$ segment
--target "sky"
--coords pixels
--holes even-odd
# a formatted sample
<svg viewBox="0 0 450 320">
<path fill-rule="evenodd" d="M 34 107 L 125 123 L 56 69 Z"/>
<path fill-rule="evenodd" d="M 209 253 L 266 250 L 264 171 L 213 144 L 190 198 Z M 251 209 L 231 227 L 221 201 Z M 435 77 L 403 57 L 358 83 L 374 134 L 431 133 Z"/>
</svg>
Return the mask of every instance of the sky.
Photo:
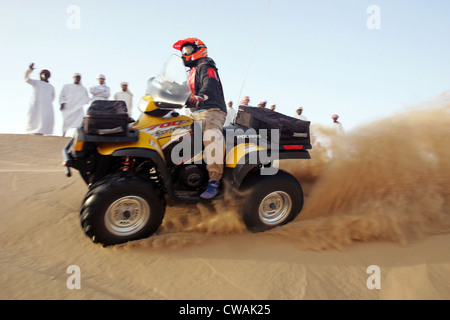
<svg viewBox="0 0 450 320">
<path fill-rule="evenodd" d="M 276 104 L 278 112 L 294 116 L 297 106 L 303 106 L 305 116 L 313 123 L 327 125 L 331 123 L 331 114 L 338 114 L 345 130 L 356 130 L 368 123 L 404 111 L 408 108 L 430 100 L 450 89 L 450 0 L 315 0 L 154 0 L 140 1 L 98 0 L 94 1 L 80 0 L 0 0 L 0 133 L 26 133 L 26 118 L 32 94 L 32 87 L 24 81 L 24 75 L 30 63 L 34 61 L 36 69 L 30 78 L 38 79 L 39 70 L 47 69 L 53 72 L 49 82 L 55 87 L 56 97 L 54 104 L 55 122 L 54 135 L 62 135 L 62 117 L 59 108 L 59 95 L 64 84 L 72 83 L 73 73 L 82 73 L 82 84 L 88 89 L 97 84 L 96 74 L 104 74 L 112 95 L 120 89 L 120 82 L 127 81 L 134 96 L 134 116 L 138 116 L 136 105 L 140 96 L 144 95 L 147 80 L 157 74 L 170 55 L 178 52 L 171 47 L 178 40 L 190 37 L 197 37 L 207 44 L 209 56 L 216 62 L 223 85 L 226 100 L 237 104 L 244 95 L 249 95 L 253 106 L 265 99 L 268 105 Z"/>
</svg>

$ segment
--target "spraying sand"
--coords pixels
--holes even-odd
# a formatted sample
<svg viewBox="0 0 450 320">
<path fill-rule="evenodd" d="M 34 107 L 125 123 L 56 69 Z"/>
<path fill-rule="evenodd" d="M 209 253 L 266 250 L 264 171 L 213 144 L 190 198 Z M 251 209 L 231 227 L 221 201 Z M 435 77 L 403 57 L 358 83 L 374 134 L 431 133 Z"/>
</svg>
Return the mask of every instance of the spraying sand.
<svg viewBox="0 0 450 320">
<path fill-rule="evenodd" d="M 450 106 L 447 94 L 419 108 L 378 121 L 339 136 L 328 128 L 312 126 L 317 139 L 311 160 L 283 161 L 278 166 L 296 175 L 305 190 L 305 205 L 299 217 L 290 224 L 264 233 L 254 234 L 248 232 L 229 199 L 210 204 L 188 205 L 167 208 L 164 223 L 153 237 L 108 248 L 93 244 L 83 233 L 79 225 L 79 208 L 87 188 L 76 171 L 71 179 L 65 177 L 61 165 L 61 151 L 68 138 L 19 135 L 0 135 L 1 216 L 0 233 L 0 299 L 450 299 L 450 161 L 450 132 L 448 125 Z M 68 290 L 68 266 L 78 266 L 81 273 L 81 289 Z M 371 266 L 379 266 L 381 289 L 370 289 Z"/>
</svg>

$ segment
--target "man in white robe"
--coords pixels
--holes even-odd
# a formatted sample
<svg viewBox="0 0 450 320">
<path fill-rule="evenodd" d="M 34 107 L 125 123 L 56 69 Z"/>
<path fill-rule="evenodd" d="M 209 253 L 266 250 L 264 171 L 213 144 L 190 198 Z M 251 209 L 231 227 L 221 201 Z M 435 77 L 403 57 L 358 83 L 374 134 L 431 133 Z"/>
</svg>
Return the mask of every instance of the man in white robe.
<svg viewBox="0 0 450 320">
<path fill-rule="evenodd" d="M 227 116 L 225 121 L 224 126 L 228 126 L 235 121 L 234 120 L 236 113 L 235 109 L 233 109 L 233 103 L 234 102 L 230 101 L 227 104 Z"/>
<path fill-rule="evenodd" d="M 106 78 L 103 74 L 99 74 L 97 77 L 99 84 L 98 86 L 94 86 L 90 88 L 90 92 L 93 96 L 92 97 L 92 101 L 101 100 L 107 100 L 110 96 L 110 89 L 105 83 Z"/>
<path fill-rule="evenodd" d="M 84 116 L 84 105 L 90 102 L 90 99 L 87 90 L 81 83 L 81 75 L 77 73 L 73 76 L 74 80 L 74 83 L 64 85 L 60 94 L 60 100 L 61 110 L 63 118 L 63 136 L 65 136 L 68 130 L 72 128 L 76 128 L 80 126 Z"/>
<path fill-rule="evenodd" d="M 342 134 L 344 131 L 342 124 L 338 120 L 339 116 L 336 114 L 332 115 L 332 117 L 333 121 L 331 127 L 334 129 L 337 134 Z"/>
<path fill-rule="evenodd" d="M 303 107 L 301 106 L 297 108 L 296 111 L 297 115 L 296 113 L 295 118 L 306 121 L 308 121 L 307 117 L 306 117 L 302 114 L 303 110 Z"/>
<path fill-rule="evenodd" d="M 48 70 L 42 70 L 40 74 L 40 80 L 36 80 L 30 79 L 30 75 L 34 69 L 34 63 L 32 63 L 26 72 L 25 77 L 25 81 L 33 87 L 33 93 L 27 117 L 27 132 L 31 134 L 46 135 L 53 134 L 54 120 L 53 101 L 55 97 L 55 91 L 53 86 L 48 81 L 51 75 Z"/>
<path fill-rule="evenodd" d="M 114 100 L 121 100 L 125 102 L 127 107 L 129 117 L 132 118 L 133 99 L 133 95 L 128 88 L 128 84 L 127 82 L 123 82 L 119 85 L 121 85 L 122 91 L 115 93 L 114 98 Z"/>
</svg>

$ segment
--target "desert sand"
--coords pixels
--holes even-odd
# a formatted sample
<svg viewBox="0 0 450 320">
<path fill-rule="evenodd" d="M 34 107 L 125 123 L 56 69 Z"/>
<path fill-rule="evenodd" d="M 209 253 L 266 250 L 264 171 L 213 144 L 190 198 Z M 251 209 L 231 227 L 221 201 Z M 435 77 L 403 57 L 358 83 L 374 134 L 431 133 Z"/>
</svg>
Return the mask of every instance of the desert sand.
<svg viewBox="0 0 450 320">
<path fill-rule="evenodd" d="M 420 108 L 377 121 L 337 137 L 328 134 L 328 143 L 319 137 L 327 136 L 327 128 L 315 127 L 313 132 L 317 139 L 311 160 L 281 162 L 280 167 L 294 174 L 304 186 L 305 203 L 302 213 L 290 224 L 268 232 L 254 234 L 247 231 L 230 202 L 216 201 L 209 205 L 187 205 L 167 208 L 165 219 L 160 229 L 150 238 L 106 248 L 93 243 L 82 232 L 78 218 L 81 202 L 88 188 L 75 170 L 71 178 L 65 177 L 61 162 L 61 150 L 70 138 L 4 134 L 0 135 L 0 216 L 0 299 L 217 299 L 221 300 L 238 299 L 288 300 L 307 299 L 450 299 L 450 140 L 448 100 L 441 98 Z M 68 266 L 79 266 L 81 289 L 68 289 Z M 370 278 L 376 275 L 369 266 L 378 266 L 378 278 Z M 373 289 L 368 283 L 380 285 Z"/>
</svg>

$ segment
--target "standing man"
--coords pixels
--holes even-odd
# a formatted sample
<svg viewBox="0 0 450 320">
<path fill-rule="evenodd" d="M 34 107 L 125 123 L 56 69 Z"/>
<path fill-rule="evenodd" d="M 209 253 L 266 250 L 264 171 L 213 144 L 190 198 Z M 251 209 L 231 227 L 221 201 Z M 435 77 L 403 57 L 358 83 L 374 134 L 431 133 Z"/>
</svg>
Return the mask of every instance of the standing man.
<svg viewBox="0 0 450 320">
<path fill-rule="evenodd" d="M 267 101 L 263 100 L 259 102 L 257 106 L 258 107 L 265 108 L 267 103 Z"/>
<path fill-rule="evenodd" d="M 128 82 L 121 82 L 120 86 L 121 84 L 122 91 L 117 92 L 114 96 L 114 100 L 121 100 L 125 102 L 126 104 L 129 117 L 132 118 L 133 97 L 133 94 L 129 91 L 128 86 Z"/>
<path fill-rule="evenodd" d="M 249 106 L 250 98 L 249 96 L 244 96 L 246 97 L 243 97 L 241 101 L 241 105 L 245 106 Z"/>
<path fill-rule="evenodd" d="M 81 76 L 78 72 L 73 75 L 74 80 L 73 84 L 68 84 L 64 85 L 61 91 L 60 96 L 60 109 L 62 113 L 63 119 L 63 136 L 65 136 L 69 128 L 76 128 L 80 126 L 84 116 L 84 105 L 88 104 L 90 100 L 87 90 L 81 83 Z"/>
<path fill-rule="evenodd" d="M 90 88 L 90 92 L 93 96 L 92 97 L 92 101 L 101 100 L 107 100 L 110 96 L 110 89 L 105 83 L 106 78 L 103 74 L 99 74 L 97 77 L 99 84 L 98 86 L 94 86 Z"/>
<path fill-rule="evenodd" d="M 31 134 L 43 135 L 46 134 L 53 134 L 54 118 L 53 103 L 55 96 L 55 91 L 53 86 L 48 82 L 51 75 L 50 71 L 44 69 L 40 73 L 40 80 L 36 80 L 30 79 L 30 75 L 34 69 L 34 63 L 32 63 L 26 72 L 25 77 L 25 81 L 33 87 L 33 94 L 30 105 L 27 118 L 27 132 Z"/>
<path fill-rule="evenodd" d="M 336 131 L 338 134 L 343 133 L 343 127 L 341 123 L 341 122 L 338 121 L 339 117 L 337 114 L 333 114 L 332 116 L 332 120 L 333 120 L 332 126 Z"/>
<path fill-rule="evenodd" d="M 301 106 L 297 108 L 296 111 L 297 114 L 296 114 L 295 118 L 306 121 L 308 121 L 308 120 L 303 114 L 302 116 L 303 108 L 302 106 Z"/>
<path fill-rule="evenodd" d="M 231 101 L 230 100 L 227 104 L 227 115 L 226 120 L 224 124 L 224 126 L 227 126 L 233 123 L 236 113 L 236 112 L 233 108 L 233 102 Z"/>
<path fill-rule="evenodd" d="M 227 111 L 222 86 L 215 63 L 207 54 L 207 47 L 202 41 L 196 38 L 188 38 L 186 39 L 177 41 L 173 46 L 174 49 L 181 51 L 182 56 L 185 66 L 191 68 L 189 74 L 189 82 L 192 92 L 188 105 L 191 109 L 191 116 L 194 120 L 202 122 L 203 138 L 205 149 L 211 149 L 215 151 L 215 159 L 208 159 L 208 154 L 206 155 L 207 169 L 209 176 L 209 183 L 207 189 L 199 196 L 204 199 L 211 199 L 218 195 L 219 189 L 224 167 L 224 158 L 225 144 L 222 130 L 227 115 Z"/>
</svg>

